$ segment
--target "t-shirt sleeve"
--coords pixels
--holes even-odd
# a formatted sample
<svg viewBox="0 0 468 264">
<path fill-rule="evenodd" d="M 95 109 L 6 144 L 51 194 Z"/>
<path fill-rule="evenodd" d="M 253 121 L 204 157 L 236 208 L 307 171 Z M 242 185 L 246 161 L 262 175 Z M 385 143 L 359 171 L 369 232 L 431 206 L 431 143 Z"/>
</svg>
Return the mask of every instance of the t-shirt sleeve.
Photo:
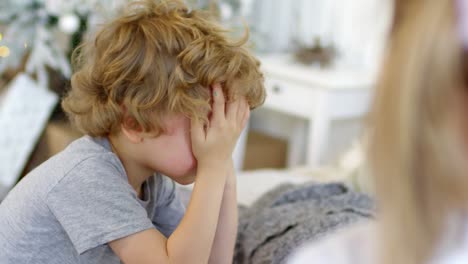
<svg viewBox="0 0 468 264">
<path fill-rule="evenodd" d="M 88 250 L 126 236 L 154 227 L 146 211 L 138 202 L 136 193 L 128 183 L 125 176 L 119 168 L 111 162 L 95 158 L 91 158 L 82 162 L 67 174 L 48 194 L 46 198 L 46 203 L 71 240 L 78 253 L 82 254 Z"/>
<path fill-rule="evenodd" d="M 177 227 L 182 219 L 185 213 L 185 207 L 180 199 L 178 191 L 174 181 L 165 176 L 161 176 L 159 179 L 157 197 L 156 202 L 155 214 L 153 218 L 153 223 L 159 231 L 167 237 L 169 237 Z"/>
</svg>

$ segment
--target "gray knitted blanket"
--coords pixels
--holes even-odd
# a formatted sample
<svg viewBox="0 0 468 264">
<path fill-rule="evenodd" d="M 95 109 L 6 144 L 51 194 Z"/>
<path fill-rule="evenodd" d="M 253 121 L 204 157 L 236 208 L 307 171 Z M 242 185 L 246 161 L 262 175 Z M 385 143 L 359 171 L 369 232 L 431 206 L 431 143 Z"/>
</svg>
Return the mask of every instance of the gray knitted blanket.
<svg viewBox="0 0 468 264">
<path fill-rule="evenodd" d="M 350 191 L 344 184 L 335 184 L 309 184 L 304 186 L 282 185 L 267 193 L 260 198 L 249 208 L 240 208 L 239 215 L 239 229 L 234 260 L 233 264 L 278 264 L 285 263 L 289 254 L 305 242 L 317 239 L 341 227 L 365 218 L 374 218 L 374 204 L 368 196 Z"/>
</svg>

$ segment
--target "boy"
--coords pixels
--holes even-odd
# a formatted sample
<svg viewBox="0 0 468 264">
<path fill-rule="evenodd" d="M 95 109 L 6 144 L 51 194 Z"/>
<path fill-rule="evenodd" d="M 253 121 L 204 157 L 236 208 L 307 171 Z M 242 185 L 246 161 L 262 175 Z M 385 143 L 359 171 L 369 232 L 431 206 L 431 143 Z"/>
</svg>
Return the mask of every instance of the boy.
<svg viewBox="0 0 468 264">
<path fill-rule="evenodd" d="M 72 89 L 63 101 L 62 106 L 74 125 L 86 134 L 26 176 L 9 194 L 0 206 L 0 263 L 149 263 L 231 263 L 237 228 L 236 183 L 231 157 L 237 139 L 248 119 L 249 109 L 262 104 L 265 94 L 259 64 L 243 46 L 244 41 L 232 44 L 222 35 L 223 30 L 196 11 L 189 12 L 183 3 L 174 1 L 156 3 L 150 0 L 131 3 L 126 9 L 127 13 L 104 26 L 94 39 L 84 44 L 77 53 L 78 71 L 72 76 Z M 177 197 L 173 180 L 182 184 L 196 183 L 186 212 Z"/>
</svg>

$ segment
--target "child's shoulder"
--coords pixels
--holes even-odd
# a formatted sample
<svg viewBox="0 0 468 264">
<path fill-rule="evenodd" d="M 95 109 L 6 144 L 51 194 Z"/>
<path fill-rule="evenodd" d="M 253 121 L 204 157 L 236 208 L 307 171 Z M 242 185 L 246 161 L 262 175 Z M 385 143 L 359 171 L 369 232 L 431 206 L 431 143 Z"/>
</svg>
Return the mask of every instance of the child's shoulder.
<svg viewBox="0 0 468 264">
<path fill-rule="evenodd" d="M 25 205 L 29 203 L 39 205 L 44 201 L 48 201 L 50 196 L 60 194 L 59 197 L 66 197 L 76 195 L 76 192 L 84 192 L 84 190 L 99 192 L 102 194 L 106 193 L 109 189 L 118 189 L 127 192 L 128 186 L 125 171 L 118 158 L 106 147 L 106 143 L 104 139 L 97 139 L 85 136 L 73 142 L 64 150 L 51 158 L 36 168 L 23 178 L 9 193 L 2 204 L 8 200 L 15 204 L 19 201 L 23 201 Z"/>
<path fill-rule="evenodd" d="M 35 169 L 25 177 L 25 181 L 37 182 L 37 186 L 43 185 L 44 192 L 54 188 L 60 183 L 72 181 L 76 183 L 93 180 L 110 180 L 110 177 L 116 177 L 124 179 L 126 177 L 125 171 L 119 159 L 111 150 L 107 139 L 85 136 L 74 141 L 65 149 L 45 162 Z"/>
<path fill-rule="evenodd" d="M 74 141 L 63 151 L 57 155 L 51 165 L 56 169 L 62 166 L 64 167 L 62 174 L 66 175 L 75 173 L 86 175 L 91 175 L 98 172 L 102 173 L 106 171 L 125 175 L 125 171 L 122 164 L 119 159 L 111 150 L 109 141 L 105 138 L 95 138 L 88 136 L 83 136 L 83 137 Z"/>
<path fill-rule="evenodd" d="M 64 166 L 65 171 L 70 170 L 77 166 L 89 164 L 100 163 L 103 167 L 107 164 L 120 164 L 120 162 L 115 154 L 111 150 L 110 144 L 108 140 L 104 138 L 95 138 L 88 136 L 84 136 L 69 144 L 65 149 L 44 163 L 46 165 L 54 167 L 53 170 Z"/>
</svg>

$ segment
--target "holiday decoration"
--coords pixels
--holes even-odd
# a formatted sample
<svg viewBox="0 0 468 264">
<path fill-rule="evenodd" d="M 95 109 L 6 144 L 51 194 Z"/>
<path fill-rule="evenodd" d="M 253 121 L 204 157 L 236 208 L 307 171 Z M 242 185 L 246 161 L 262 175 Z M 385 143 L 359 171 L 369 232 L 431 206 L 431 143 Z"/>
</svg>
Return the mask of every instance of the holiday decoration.
<svg viewBox="0 0 468 264">
<path fill-rule="evenodd" d="M 0 4 L 0 24 L 5 27 L 0 38 L 0 73 L 8 69 L 16 69 L 25 61 L 25 72 L 35 76 L 41 86 L 48 87 L 49 83 L 48 70 L 53 70 L 69 80 L 71 74 L 70 53 L 80 43 L 85 32 L 94 24 L 113 15 L 127 0 L 69 0 L 65 1 L 59 0 L 2 0 Z"/>
</svg>

